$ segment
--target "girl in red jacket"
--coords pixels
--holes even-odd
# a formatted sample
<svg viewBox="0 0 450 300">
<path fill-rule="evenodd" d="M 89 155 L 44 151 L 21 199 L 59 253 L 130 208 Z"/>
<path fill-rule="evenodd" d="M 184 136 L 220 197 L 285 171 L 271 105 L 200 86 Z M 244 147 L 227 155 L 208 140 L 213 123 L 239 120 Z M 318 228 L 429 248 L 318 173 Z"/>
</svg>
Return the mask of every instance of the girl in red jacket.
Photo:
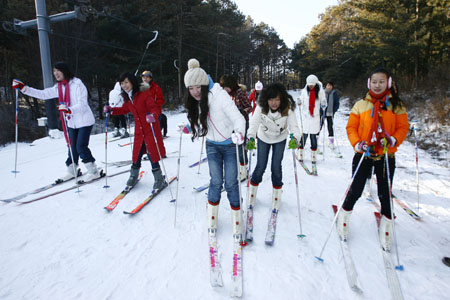
<svg viewBox="0 0 450 300">
<path fill-rule="evenodd" d="M 153 190 L 160 189 L 167 184 L 163 177 L 159 162 L 166 154 L 162 136 L 158 120 L 160 112 L 160 106 L 155 102 L 150 93 L 148 84 L 143 83 L 140 87 L 136 77 L 131 73 L 123 73 L 119 79 L 122 90 L 121 96 L 125 99 L 122 107 L 115 107 L 105 106 L 105 112 L 112 112 L 112 115 L 126 114 L 130 112 L 133 114 L 135 122 L 135 128 L 133 154 L 132 161 L 133 161 L 130 172 L 130 176 L 127 182 L 127 186 L 134 186 L 137 181 L 141 164 L 142 157 L 146 152 L 152 166 L 152 171 L 155 181 L 154 180 Z"/>
</svg>

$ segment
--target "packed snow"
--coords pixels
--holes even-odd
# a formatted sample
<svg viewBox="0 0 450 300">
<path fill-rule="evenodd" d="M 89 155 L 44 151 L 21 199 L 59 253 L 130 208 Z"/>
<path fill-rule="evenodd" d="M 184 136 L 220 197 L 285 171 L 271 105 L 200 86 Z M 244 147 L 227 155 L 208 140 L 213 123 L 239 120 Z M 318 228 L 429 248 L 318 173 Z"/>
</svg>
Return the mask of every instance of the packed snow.
<svg viewBox="0 0 450 300">
<path fill-rule="evenodd" d="M 128 172 L 113 177 L 101 180 L 81 187 L 79 192 L 75 189 L 28 204 L 0 203 L 0 299 L 229 299 L 231 288 L 232 244 L 230 207 L 225 191 L 222 195 L 219 215 L 218 240 L 224 287 L 211 288 L 209 278 L 209 261 L 206 219 L 206 194 L 192 189 L 209 182 L 208 163 L 192 168 L 187 167 L 200 159 L 201 139 L 191 142 L 190 136 L 183 133 L 179 182 L 174 182 L 135 216 L 124 215 L 123 211 L 132 209 L 151 193 L 153 181 L 150 164 L 144 160 L 142 169 L 146 172 L 140 183 L 122 200 L 114 211 L 108 213 L 104 208 L 125 186 Z M 272 190 L 269 165 L 259 189 L 254 214 L 254 241 L 243 249 L 244 299 L 357 299 L 391 299 L 378 239 L 374 214 L 375 206 L 363 197 L 357 203 L 350 221 L 349 245 L 363 291 L 362 296 L 349 289 L 338 237 L 334 230 L 322 255 L 323 263 L 316 260 L 325 242 L 334 216 L 330 205 L 340 203 L 350 182 L 353 151 L 346 137 L 345 126 L 351 108 L 345 99 L 335 118 L 335 137 L 344 158 L 337 158 L 323 143 L 323 136 L 319 136 L 319 147 L 325 154 L 318 157 L 318 176 L 309 176 L 298 164 L 299 188 L 303 240 L 296 237 L 300 232 L 293 164 L 291 149 L 286 149 L 283 164 L 283 194 L 274 246 L 266 246 L 264 240 L 270 213 Z M 404 266 L 404 270 L 397 273 L 405 299 L 449 299 L 450 269 L 441 262 L 442 256 L 450 256 L 450 177 L 448 166 L 441 166 L 426 152 L 419 150 L 419 210 L 417 192 L 415 146 L 406 141 L 398 149 L 393 192 L 422 217 L 421 221 L 416 221 L 395 204 L 398 256 L 392 251 L 393 262 Z M 18 173 L 14 175 L 15 144 L 10 144 L 0 150 L 1 174 L 1 199 L 7 199 L 50 183 L 65 172 L 66 147 L 64 139 L 51 139 L 47 137 L 28 143 L 20 143 L 18 149 Z M 164 140 L 168 155 L 163 162 L 169 176 L 176 176 L 180 135 L 177 131 L 177 124 L 187 121 L 185 112 L 168 113 L 169 137 Z M 107 143 L 108 163 L 131 159 L 131 146 L 118 147 L 131 140 L 123 139 Z M 105 133 L 91 136 L 90 147 L 99 167 L 105 168 Z M 21 200 L 29 200 L 71 186 L 71 182 Z M 119 167 L 109 165 L 106 172 L 110 175 L 128 169 L 130 165 Z M 177 206 L 169 201 L 176 195 L 179 183 Z M 305 154 L 306 163 L 311 166 L 309 149 Z M 242 193 L 246 195 L 246 184 L 242 182 Z M 252 156 L 252 168 L 256 163 L 256 156 Z M 300 92 L 291 92 L 296 100 Z"/>
</svg>

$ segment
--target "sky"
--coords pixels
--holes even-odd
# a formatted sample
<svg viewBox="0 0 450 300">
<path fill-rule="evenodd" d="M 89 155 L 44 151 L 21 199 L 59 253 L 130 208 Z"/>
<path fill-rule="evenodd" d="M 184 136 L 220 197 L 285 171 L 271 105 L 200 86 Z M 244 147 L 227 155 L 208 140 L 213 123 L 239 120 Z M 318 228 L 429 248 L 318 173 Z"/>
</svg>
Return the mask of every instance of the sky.
<svg viewBox="0 0 450 300">
<path fill-rule="evenodd" d="M 263 22 L 274 28 L 289 48 L 293 48 L 295 42 L 297 42 L 304 36 L 309 33 L 312 28 L 320 22 L 319 15 L 324 12 L 327 7 L 339 4 L 337 0 L 282 0 L 276 2 L 272 0 L 234 0 L 241 12 L 245 15 L 250 15 L 256 24 Z"/>
</svg>

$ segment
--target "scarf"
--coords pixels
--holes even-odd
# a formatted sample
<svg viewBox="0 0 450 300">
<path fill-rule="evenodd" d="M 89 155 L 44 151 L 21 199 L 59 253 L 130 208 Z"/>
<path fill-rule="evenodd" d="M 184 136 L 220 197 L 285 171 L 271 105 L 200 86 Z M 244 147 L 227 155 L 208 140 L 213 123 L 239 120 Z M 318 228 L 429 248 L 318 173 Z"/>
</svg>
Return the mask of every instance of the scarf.
<svg viewBox="0 0 450 300">
<path fill-rule="evenodd" d="M 65 79 L 62 81 L 58 82 L 58 96 L 59 102 L 60 104 L 64 104 L 68 107 L 70 107 L 70 93 L 69 82 Z M 68 132 L 66 127 L 66 123 L 64 119 L 64 114 L 61 110 L 60 113 L 60 118 L 62 125 L 62 127 L 66 141 L 69 147 L 72 146 L 71 141 L 68 135 Z M 63 94 L 63 85 L 65 86 L 64 96 Z M 67 116 L 68 121 L 70 118 L 70 116 Z"/>
<path fill-rule="evenodd" d="M 67 80 L 63 80 L 63 81 L 58 82 L 58 94 L 59 102 L 60 104 L 64 104 L 69 107 L 70 107 L 70 92 L 69 83 Z M 65 91 L 63 96 L 63 93 L 62 89 L 63 84 L 65 87 Z"/>
<path fill-rule="evenodd" d="M 388 100 L 390 93 L 387 88 L 382 94 L 377 95 L 372 92 L 372 90 L 368 90 L 371 97 L 370 101 L 374 106 L 371 114 L 372 120 L 371 128 L 369 132 L 369 138 L 368 145 L 375 145 L 376 149 L 381 139 L 385 137 L 385 131 L 384 124 L 382 118 L 381 109 L 384 104 L 389 105 Z"/>
<path fill-rule="evenodd" d="M 316 96 L 315 86 L 311 91 L 310 89 L 309 100 L 309 112 L 312 118 L 313 116 L 314 118 L 314 112 Z"/>
</svg>

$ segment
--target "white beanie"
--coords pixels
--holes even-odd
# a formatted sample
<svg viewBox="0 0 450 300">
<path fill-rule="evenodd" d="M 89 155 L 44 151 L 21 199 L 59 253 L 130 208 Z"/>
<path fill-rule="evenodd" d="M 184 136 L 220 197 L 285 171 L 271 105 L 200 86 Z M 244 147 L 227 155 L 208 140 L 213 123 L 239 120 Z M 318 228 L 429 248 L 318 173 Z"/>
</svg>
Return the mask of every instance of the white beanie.
<svg viewBox="0 0 450 300">
<path fill-rule="evenodd" d="M 262 82 L 258 81 L 255 85 L 255 90 L 261 91 L 263 89 L 263 85 Z"/>
<path fill-rule="evenodd" d="M 186 88 L 190 86 L 203 85 L 209 85 L 209 80 L 207 75 L 205 71 L 201 68 L 200 69 L 200 64 L 198 60 L 194 58 L 193 58 L 188 61 L 188 71 L 185 73 L 184 80 Z"/>
<path fill-rule="evenodd" d="M 306 81 L 307 85 L 316 85 L 319 81 L 317 77 L 318 76 L 316 76 L 312 74 L 310 75 L 306 78 Z"/>
</svg>

